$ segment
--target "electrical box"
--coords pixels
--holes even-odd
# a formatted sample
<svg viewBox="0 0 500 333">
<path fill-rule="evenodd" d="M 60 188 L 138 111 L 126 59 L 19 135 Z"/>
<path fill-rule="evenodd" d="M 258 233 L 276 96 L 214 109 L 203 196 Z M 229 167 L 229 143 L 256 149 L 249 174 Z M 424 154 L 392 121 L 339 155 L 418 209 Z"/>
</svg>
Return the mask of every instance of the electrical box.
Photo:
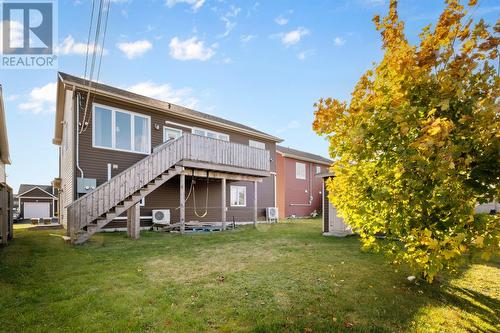
<svg viewBox="0 0 500 333">
<path fill-rule="evenodd" d="M 80 194 L 85 194 L 95 190 L 96 186 L 96 179 L 87 178 L 83 178 L 79 177 L 78 179 L 77 177 L 77 193 Z"/>
</svg>

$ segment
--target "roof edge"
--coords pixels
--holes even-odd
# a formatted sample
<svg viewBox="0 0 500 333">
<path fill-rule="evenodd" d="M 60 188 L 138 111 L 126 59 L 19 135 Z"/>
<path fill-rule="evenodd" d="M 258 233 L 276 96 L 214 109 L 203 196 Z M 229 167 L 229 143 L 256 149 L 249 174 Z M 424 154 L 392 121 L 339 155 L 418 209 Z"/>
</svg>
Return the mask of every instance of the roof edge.
<svg viewBox="0 0 500 333">
<path fill-rule="evenodd" d="M 278 149 L 275 151 L 284 157 L 287 157 L 292 158 L 303 161 L 312 162 L 324 165 L 329 166 L 334 162 L 332 161 L 330 162 L 324 161 L 317 159 L 309 158 L 294 154 L 287 153 L 283 152 Z"/>
<path fill-rule="evenodd" d="M 252 136 L 265 139 L 279 143 L 283 142 L 283 139 L 274 136 L 266 133 L 260 133 L 256 130 L 245 129 L 232 125 L 219 122 L 215 120 L 211 120 L 201 117 L 190 115 L 185 115 L 177 111 L 169 110 L 173 114 L 178 117 L 186 119 L 194 119 L 202 123 L 211 125 L 215 125 L 222 128 L 226 128 L 238 132 L 248 134 Z M 88 89 L 88 87 L 76 82 L 67 80 L 61 76 L 61 73 L 70 77 L 73 75 L 60 72 L 58 72 L 58 97 L 56 115 L 56 133 L 57 131 L 57 126 L 63 127 L 61 123 L 63 110 L 58 110 L 62 107 L 59 102 L 60 88 L 62 91 L 62 101 L 64 101 L 64 90 L 69 87 L 83 89 Z M 92 88 L 92 92 L 114 99 L 119 99 L 136 105 L 140 105 L 151 109 L 164 112 L 163 108 L 150 105 L 147 103 L 136 100 L 125 96 L 121 96 L 104 90 L 98 87 L 94 86 Z M 144 97 L 164 103 L 169 103 L 167 102 L 127 91 L 129 93 Z M 55 135 L 53 142 L 59 142 L 60 145 L 61 136 Z M 100 83 L 98 84 L 103 85 L 116 89 L 126 91 L 120 88 L 115 87 Z M 61 119 L 58 124 L 58 119 L 57 114 L 61 111 Z M 191 110 L 193 110 L 188 108 L 171 103 L 170 104 L 178 106 L 179 107 Z M 61 83 L 61 87 L 59 86 L 59 82 Z"/>
</svg>

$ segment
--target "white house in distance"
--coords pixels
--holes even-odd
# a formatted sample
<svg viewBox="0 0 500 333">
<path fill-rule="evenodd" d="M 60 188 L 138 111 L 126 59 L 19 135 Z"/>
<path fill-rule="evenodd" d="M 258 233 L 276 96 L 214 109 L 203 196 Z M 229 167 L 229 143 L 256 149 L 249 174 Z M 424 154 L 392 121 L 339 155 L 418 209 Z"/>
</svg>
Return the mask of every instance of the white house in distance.
<svg viewBox="0 0 500 333">
<path fill-rule="evenodd" d="M 49 219 L 56 218 L 58 214 L 57 193 L 53 186 L 48 185 L 21 184 L 16 198 L 18 201 L 18 207 L 21 217 L 26 220 L 33 219 Z"/>
</svg>

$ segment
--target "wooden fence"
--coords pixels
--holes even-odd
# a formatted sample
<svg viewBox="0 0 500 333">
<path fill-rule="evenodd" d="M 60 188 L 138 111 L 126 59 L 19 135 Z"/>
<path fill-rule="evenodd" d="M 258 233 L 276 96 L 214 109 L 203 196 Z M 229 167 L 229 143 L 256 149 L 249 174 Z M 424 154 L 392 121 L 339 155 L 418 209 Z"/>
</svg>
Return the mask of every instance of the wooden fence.
<svg viewBox="0 0 500 333">
<path fill-rule="evenodd" d="M 3 183 L 0 183 L 0 232 L 1 244 L 6 245 L 13 236 L 13 192 L 11 188 L 7 185 Z"/>
</svg>

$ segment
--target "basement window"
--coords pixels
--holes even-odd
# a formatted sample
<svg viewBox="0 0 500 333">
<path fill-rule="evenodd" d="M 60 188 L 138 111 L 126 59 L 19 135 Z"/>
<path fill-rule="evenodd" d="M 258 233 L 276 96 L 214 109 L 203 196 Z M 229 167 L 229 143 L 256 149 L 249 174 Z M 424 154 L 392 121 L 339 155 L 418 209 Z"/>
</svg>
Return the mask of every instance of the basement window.
<svg viewBox="0 0 500 333">
<path fill-rule="evenodd" d="M 305 180 L 306 178 L 306 166 L 304 163 L 296 162 L 296 179 L 301 179 Z"/>
<path fill-rule="evenodd" d="M 110 149 L 122 151 L 149 154 L 150 150 L 150 117 L 143 115 L 102 105 L 95 104 L 93 108 L 93 147 Z"/>
<path fill-rule="evenodd" d="M 230 203 L 232 207 L 246 207 L 246 187 L 244 186 L 230 186 Z"/>
</svg>

